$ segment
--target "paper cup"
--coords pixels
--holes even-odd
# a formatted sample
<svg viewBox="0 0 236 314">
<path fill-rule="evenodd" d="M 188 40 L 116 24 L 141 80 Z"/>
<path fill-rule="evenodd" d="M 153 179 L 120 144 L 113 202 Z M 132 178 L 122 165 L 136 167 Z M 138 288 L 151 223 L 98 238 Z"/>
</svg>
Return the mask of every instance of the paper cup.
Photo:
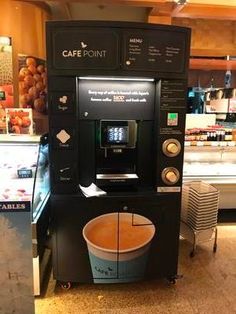
<svg viewBox="0 0 236 314">
<path fill-rule="evenodd" d="M 155 227 L 151 221 L 145 217 L 140 215 L 129 213 L 120 213 L 116 212 L 99 216 L 89 221 L 83 228 L 83 236 L 87 244 L 89 256 L 94 282 L 99 283 L 129 282 L 139 280 L 144 277 L 150 244 L 155 232 Z"/>
</svg>

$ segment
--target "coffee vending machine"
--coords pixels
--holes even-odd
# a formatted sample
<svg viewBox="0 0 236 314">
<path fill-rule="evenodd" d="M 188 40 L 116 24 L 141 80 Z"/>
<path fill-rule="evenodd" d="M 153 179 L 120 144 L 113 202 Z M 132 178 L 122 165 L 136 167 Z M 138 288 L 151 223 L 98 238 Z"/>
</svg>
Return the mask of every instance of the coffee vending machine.
<svg viewBox="0 0 236 314">
<path fill-rule="evenodd" d="M 47 22 L 47 51 L 50 147 L 51 207 L 53 238 L 53 275 L 65 288 L 69 288 L 72 282 L 97 283 L 112 283 L 129 282 L 152 278 L 167 278 L 174 283 L 177 275 L 182 175 L 188 67 L 190 46 L 190 29 L 181 27 L 127 22 L 81 21 Z"/>
</svg>

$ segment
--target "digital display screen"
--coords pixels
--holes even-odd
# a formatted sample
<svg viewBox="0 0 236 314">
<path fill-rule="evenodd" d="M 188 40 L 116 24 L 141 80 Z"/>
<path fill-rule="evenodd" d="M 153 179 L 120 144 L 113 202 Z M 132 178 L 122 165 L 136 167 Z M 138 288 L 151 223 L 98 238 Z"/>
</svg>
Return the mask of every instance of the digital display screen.
<svg viewBox="0 0 236 314">
<path fill-rule="evenodd" d="M 135 120 L 101 120 L 100 123 L 100 147 L 105 148 L 112 148 L 116 147 L 123 148 L 134 148 L 136 144 L 137 134 L 137 124 Z"/>
<path fill-rule="evenodd" d="M 167 126 L 178 126 L 178 113 L 168 113 L 167 116 Z"/>
<path fill-rule="evenodd" d="M 18 171 L 17 169 L 18 175 L 18 177 L 21 178 L 32 178 L 33 172 L 32 174 L 32 169 L 19 169 Z"/>
<path fill-rule="evenodd" d="M 107 129 L 107 142 L 110 144 L 127 144 L 129 140 L 129 136 L 128 132 L 129 132 L 128 126 L 108 126 Z"/>
</svg>

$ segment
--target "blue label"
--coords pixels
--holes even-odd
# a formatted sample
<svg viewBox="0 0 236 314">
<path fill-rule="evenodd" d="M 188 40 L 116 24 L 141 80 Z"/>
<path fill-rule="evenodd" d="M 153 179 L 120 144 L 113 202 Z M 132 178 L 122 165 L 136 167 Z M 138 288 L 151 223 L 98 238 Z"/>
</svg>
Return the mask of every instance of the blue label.
<svg viewBox="0 0 236 314">
<path fill-rule="evenodd" d="M 96 256 L 89 252 L 89 255 L 94 282 L 97 283 L 109 283 L 130 282 L 139 280 L 143 278 L 145 273 L 148 254 L 148 252 L 146 252 L 142 255 L 134 259 L 126 261 L 119 261 L 119 255 L 117 255 L 117 261 L 104 260 Z"/>
</svg>

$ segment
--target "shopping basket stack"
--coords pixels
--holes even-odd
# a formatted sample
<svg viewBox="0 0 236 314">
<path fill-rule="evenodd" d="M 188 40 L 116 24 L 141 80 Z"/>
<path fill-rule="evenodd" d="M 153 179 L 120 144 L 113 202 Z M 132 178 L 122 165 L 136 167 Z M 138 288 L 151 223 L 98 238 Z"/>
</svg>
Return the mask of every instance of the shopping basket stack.
<svg viewBox="0 0 236 314">
<path fill-rule="evenodd" d="M 190 254 L 191 257 L 194 256 L 197 244 L 199 242 L 211 240 L 214 232 L 215 238 L 214 244 L 213 251 L 216 252 L 217 246 L 217 224 L 219 201 L 219 191 L 213 186 L 209 184 L 202 181 L 192 181 L 183 184 L 182 191 L 181 225 L 180 234 L 185 238 L 189 238 L 193 244 L 193 249 Z M 192 232 L 189 237 L 187 233 Z"/>
</svg>

